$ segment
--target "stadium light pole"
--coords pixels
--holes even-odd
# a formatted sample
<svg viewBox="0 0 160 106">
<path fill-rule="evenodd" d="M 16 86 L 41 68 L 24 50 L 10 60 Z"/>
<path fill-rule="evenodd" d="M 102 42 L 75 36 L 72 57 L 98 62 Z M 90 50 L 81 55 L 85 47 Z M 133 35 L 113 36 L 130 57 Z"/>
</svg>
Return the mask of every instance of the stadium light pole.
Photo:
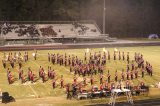
<svg viewBox="0 0 160 106">
<path fill-rule="evenodd" d="M 105 30 L 106 26 L 106 0 L 103 0 L 103 34 L 107 33 L 106 32 L 106 28 Z"/>
</svg>

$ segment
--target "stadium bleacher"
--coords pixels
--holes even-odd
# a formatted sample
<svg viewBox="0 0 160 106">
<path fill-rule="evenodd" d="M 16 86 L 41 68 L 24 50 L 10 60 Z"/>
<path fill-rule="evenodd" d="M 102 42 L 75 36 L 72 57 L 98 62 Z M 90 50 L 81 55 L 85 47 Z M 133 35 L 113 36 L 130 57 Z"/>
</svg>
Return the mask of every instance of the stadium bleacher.
<svg viewBox="0 0 160 106">
<path fill-rule="evenodd" d="M 46 24 L 15 24 L 11 24 L 7 22 L 8 23 L 1 23 L 1 25 L 0 29 L 2 33 L 1 36 L 6 39 L 12 38 L 25 37 L 66 37 L 64 38 L 71 37 L 77 37 L 77 36 L 81 37 L 86 36 L 90 37 L 95 36 L 99 36 L 101 34 L 99 30 L 95 24 L 93 23 L 81 23 L 75 22 L 67 23 Z"/>
<path fill-rule="evenodd" d="M 18 44 L 27 45 L 34 44 L 34 45 L 54 43 L 82 43 L 107 42 L 111 38 L 107 35 L 109 34 L 104 34 L 100 33 L 102 32 L 94 20 L 89 20 L 87 21 L 42 21 L 10 21 L 6 22 L 0 21 L 0 44 L 1 46 L 5 45 L 9 46 L 8 45 Z"/>
</svg>

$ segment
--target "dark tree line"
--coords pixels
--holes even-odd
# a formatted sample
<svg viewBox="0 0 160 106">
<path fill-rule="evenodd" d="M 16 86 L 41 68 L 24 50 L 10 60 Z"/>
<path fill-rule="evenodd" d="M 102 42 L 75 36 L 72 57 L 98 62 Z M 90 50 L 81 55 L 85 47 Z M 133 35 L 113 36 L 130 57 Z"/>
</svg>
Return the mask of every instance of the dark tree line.
<svg viewBox="0 0 160 106">
<path fill-rule="evenodd" d="M 3 21 L 51 21 L 72 20 L 95 20 L 102 30 L 103 3 L 103 0 L 0 0 L 0 20 Z M 149 35 L 147 34 L 155 33 L 160 34 L 160 0 L 106 0 L 106 33 L 110 33 L 112 36 L 123 37 L 143 37 Z"/>
</svg>

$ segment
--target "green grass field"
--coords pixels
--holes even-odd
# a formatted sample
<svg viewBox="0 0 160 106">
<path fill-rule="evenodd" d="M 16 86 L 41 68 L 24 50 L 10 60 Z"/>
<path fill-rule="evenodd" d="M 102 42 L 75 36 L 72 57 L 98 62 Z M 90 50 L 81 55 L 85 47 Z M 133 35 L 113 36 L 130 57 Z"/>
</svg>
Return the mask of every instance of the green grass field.
<svg viewBox="0 0 160 106">
<path fill-rule="evenodd" d="M 1 60 L 2 60 L 3 56 L 3 52 L 0 52 L 0 58 L 1 56 L 0 63 L 1 67 L 0 74 L 0 87 L 3 91 L 7 91 L 11 95 L 17 99 L 30 99 L 38 97 L 42 98 L 43 97 L 55 97 L 64 98 L 65 96 L 65 88 L 61 90 L 58 84 L 61 80 L 56 81 L 58 86 L 53 90 L 52 86 L 52 82 L 53 81 L 49 80 L 43 84 L 40 78 L 37 82 L 32 84 L 32 83 L 21 84 L 20 80 L 15 81 L 13 84 L 9 85 L 7 79 L 7 70 L 3 68 Z M 22 70 L 23 68 L 25 74 L 27 74 L 28 67 L 31 67 L 33 73 L 37 75 L 38 77 L 38 71 L 40 66 L 42 66 L 47 74 L 48 65 L 49 66 L 51 66 L 53 70 L 54 68 L 58 77 L 56 77 L 60 79 L 60 76 L 63 75 L 64 77 L 65 83 L 69 83 L 73 82 L 73 79 L 74 75 L 69 72 L 69 67 L 62 66 L 58 65 L 53 65 L 50 63 L 48 61 L 47 53 L 58 53 L 63 54 L 67 53 L 67 55 L 72 55 L 72 54 L 77 56 L 80 58 L 84 59 L 84 54 L 86 51 L 86 49 L 68 49 L 66 50 L 39 50 L 36 62 L 32 56 L 33 51 L 29 51 L 29 61 L 25 63 L 23 62 L 22 67 L 23 65 Z M 132 60 L 135 52 L 139 52 L 143 54 L 144 56 L 145 61 L 149 61 L 153 66 L 153 76 L 151 77 L 147 75 L 146 74 L 144 78 L 139 77 L 138 80 L 136 79 L 133 80 L 133 84 L 136 85 L 141 81 L 145 81 L 146 85 L 151 86 L 160 81 L 160 46 L 149 46 L 145 47 L 124 47 L 116 48 L 120 51 L 124 51 L 125 53 L 130 52 L 130 57 Z M 111 54 L 111 59 L 109 62 L 107 59 L 107 65 L 106 63 L 104 75 L 107 75 L 107 70 L 109 69 L 112 76 L 111 79 L 112 81 L 116 69 L 120 74 L 122 69 L 126 69 L 127 62 L 126 61 L 118 60 L 114 61 L 113 58 L 113 54 L 114 48 L 107 48 L 107 50 L 109 50 Z M 11 70 L 12 74 L 17 78 L 18 78 L 18 65 L 17 63 L 15 69 L 12 69 L 8 62 L 7 64 L 7 68 L 8 66 Z M 103 49 L 101 48 L 90 49 L 93 55 L 94 52 L 103 51 Z M 97 75 L 93 77 L 96 81 L 95 85 L 99 85 L 99 75 Z M 78 80 L 79 82 L 82 81 L 82 77 L 79 77 Z M 88 84 L 87 89 L 91 88 L 90 84 Z M 87 55 L 89 56 L 89 52 Z M 154 96 L 154 92 L 153 95 L 151 94 L 153 96 Z M 24 53 L 23 51 L 22 54 Z M 119 78 L 120 80 L 120 75 Z M 155 95 L 157 94 L 156 92 Z"/>
</svg>

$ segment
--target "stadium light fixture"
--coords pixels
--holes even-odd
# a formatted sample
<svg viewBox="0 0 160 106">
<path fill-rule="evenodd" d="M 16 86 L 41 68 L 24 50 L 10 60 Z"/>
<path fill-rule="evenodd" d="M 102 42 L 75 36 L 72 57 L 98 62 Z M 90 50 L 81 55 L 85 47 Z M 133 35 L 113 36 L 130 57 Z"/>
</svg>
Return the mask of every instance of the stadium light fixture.
<svg viewBox="0 0 160 106">
<path fill-rule="evenodd" d="M 106 32 L 106 28 L 105 30 L 106 26 L 106 0 L 104 0 L 103 3 L 103 34 L 107 33 Z"/>
</svg>

